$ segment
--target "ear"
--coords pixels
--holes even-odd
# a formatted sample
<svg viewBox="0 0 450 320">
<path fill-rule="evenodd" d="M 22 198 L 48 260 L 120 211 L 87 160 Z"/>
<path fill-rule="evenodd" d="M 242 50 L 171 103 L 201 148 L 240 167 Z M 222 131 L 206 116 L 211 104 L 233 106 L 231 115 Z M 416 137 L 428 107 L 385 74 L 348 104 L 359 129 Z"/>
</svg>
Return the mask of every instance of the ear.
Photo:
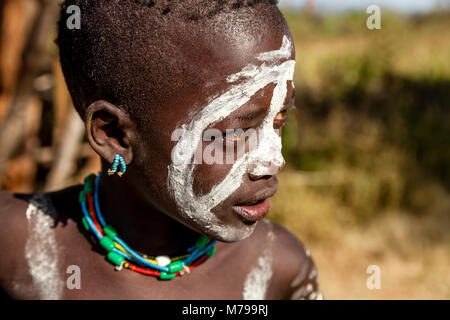
<svg viewBox="0 0 450 320">
<path fill-rule="evenodd" d="M 85 112 L 85 119 L 87 135 L 90 144 L 95 151 L 104 159 L 110 163 L 112 163 L 116 154 L 120 154 L 123 158 L 126 164 L 132 163 L 133 157 L 131 142 L 133 134 L 133 123 L 126 112 L 114 105 L 103 100 L 99 100 L 88 106 Z"/>
</svg>

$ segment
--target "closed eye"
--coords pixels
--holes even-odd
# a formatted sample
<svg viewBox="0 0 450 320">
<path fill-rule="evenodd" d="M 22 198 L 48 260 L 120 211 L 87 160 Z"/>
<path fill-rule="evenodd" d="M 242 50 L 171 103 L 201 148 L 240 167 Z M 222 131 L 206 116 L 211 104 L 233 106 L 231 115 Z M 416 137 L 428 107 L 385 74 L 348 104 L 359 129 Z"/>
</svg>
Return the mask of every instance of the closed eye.
<svg viewBox="0 0 450 320">
<path fill-rule="evenodd" d="M 252 127 L 247 127 L 249 128 L 237 129 L 228 131 L 223 134 L 224 142 L 227 143 L 232 143 L 237 142 L 246 137 L 245 133 Z"/>
<path fill-rule="evenodd" d="M 281 128 L 287 123 L 288 119 L 288 111 L 294 109 L 295 107 L 294 100 L 295 96 L 292 96 L 289 100 L 288 102 L 282 109 L 275 117 L 274 122 L 274 126 L 273 124 L 274 129 L 279 129 Z"/>
</svg>

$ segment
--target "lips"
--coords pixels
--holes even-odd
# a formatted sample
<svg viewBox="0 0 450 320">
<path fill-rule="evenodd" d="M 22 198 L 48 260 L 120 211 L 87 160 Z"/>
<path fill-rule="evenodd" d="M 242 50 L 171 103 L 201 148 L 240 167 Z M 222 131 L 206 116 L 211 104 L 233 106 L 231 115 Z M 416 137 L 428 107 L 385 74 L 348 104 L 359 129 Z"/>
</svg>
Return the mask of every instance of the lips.
<svg viewBox="0 0 450 320">
<path fill-rule="evenodd" d="M 268 214 L 269 210 L 269 202 L 268 198 L 272 197 L 276 193 L 277 189 L 277 184 L 273 188 L 269 189 L 262 190 L 255 193 L 253 197 L 246 201 L 236 205 L 232 207 L 233 211 L 237 214 L 244 223 L 248 224 L 252 224 L 259 220 L 263 218 Z"/>
<path fill-rule="evenodd" d="M 261 219 L 267 215 L 269 210 L 269 203 L 268 199 L 264 199 L 253 204 L 245 205 L 239 205 L 233 206 L 233 210 L 240 216 L 243 221 L 250 224 L 255 222 Z"/>
</svg>

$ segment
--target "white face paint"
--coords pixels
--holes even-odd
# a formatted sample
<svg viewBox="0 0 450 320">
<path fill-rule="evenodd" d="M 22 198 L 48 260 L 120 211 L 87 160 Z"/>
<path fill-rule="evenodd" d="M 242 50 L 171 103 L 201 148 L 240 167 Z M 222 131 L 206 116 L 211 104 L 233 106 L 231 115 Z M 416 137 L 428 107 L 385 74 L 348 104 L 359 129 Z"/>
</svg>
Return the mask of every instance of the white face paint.
<svg viewBox="0 0 450 320">
<path fill-rule="evenodd" d="M 281 139 L 273 127 L 274 118 L 282 108 L 287 91 L 286 82 L 293 79 L 295 60 L 287 60 L 280 64 L 280 60 L 289 59 L 292 53 L 292 44 L 285 35 L 280 49 L 260 54 L 257 59 L 263 62 L 261 66 L 250 64 L 246 66 L 239 72 L 228 77 L 227 82 L 232 84 L 229 90 L 209 102 L 193 120 L 182 126 L 184 134 L 176 145 L 172 153 L 172 163 L 168 168 L 168 187 L 174 198 L 182 215 L 187 219 L 192 221 L 201 227 L 209 230 L 212 235 L 224 241 L 236 241 L 248 237 L 254 229 L 254 225 L 238 228 L 226 225 L 211 211 L 237 190 L 242 185 L 244 174 L 249 173 L 255 175 L 274 175 L 273 166 L 281 167 L 284 163 L 281 151 Z M 201 144 L 204 130 L 209 126 L 222 120 L 249 101 L 254 94 L 272 82 L 276 85 L 274 89 L 269 111 L 259 129 L 259 143 L 257 147 L 236 160 L 225 178 L 218 184 L 214 186 L 208 194 L 196 196 L 193 187 L 195 166 L 192 161 L 197 149 Z"/>
</svg>

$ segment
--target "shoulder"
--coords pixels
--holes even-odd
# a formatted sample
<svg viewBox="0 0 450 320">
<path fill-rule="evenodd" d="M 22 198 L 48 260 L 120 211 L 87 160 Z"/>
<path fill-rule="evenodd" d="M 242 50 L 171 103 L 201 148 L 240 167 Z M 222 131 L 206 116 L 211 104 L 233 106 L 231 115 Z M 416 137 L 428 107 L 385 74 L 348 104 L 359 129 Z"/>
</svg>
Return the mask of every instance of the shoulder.
<svg viewBox="0 0 450 320">
<path fill-rule="evenodd" d="M 296 235 L 284 227 L 268 220 L 263 220 L 259 229 L 260 237 L 265 235 L 264 250 L 268 251 L 270 250 L 273 273 L 270 287 L 268 291 L 267 298 L 280 299 L 320 299 L 321 295 L 318 288 L 317 274 L 317 270 L 309 251 Z"/>
<path fill-rule="evenodd" d="M 0 242 L 7 247 L 7 246 L 12 238 L 19 238 L 23 232 L 26 232 L 26 213 L 28 206 L 27 197 L 23 195 L 4 191 L 0 191 L 0 224 L 2 227 L 2 232 L 0 232 Z"/>
<path fill-rule="evenodd" d="M 2 246 L 2 257 L 0 261 L 0 286 L 12 295 L 16 295 L 20 288 L 28 288 L 31 281 L 29 270 L 30 262 L 40 262 L 40 253 L 45 252 L 47 256 L 56 243 L 56 227 L 60 221 L 64 226 L 67 222 L 69 212 L 66 208 L 74 201 L 68 201 L 69 197 L 74 197 L 73 187 L 52 193 L 44 193 L 22 194 L 6 192 L 0 192 L 0 225 L 3 229 L 0 233 L 0 242 Z"/>
<path fill-rule="evenodd" d="M 27 231 L 28 220 L 34 220 L 39 213 L 47 216 L 52 220 L 57 220 L 58 216 L 53 205 L 53 198 L 52 193 L 39 193 L 23 194 L 0 191 L 0 223 L 4 232 L 0 232 L 0 240 L 6 240 L 9 238 L 15 238 L 22 237 Z"/>
<path fill-rule="evenodd" d="M 0 260 L 0 281 L 1 287 L 7 287 L 16 277 L 23 277 L 21 272 L 25 263 L 24 250 L 28 231 L 27 224 L 26 214 L 29 204 L 23 195 L 1 191 L 0 194 L 0 225 L 3 229 L 0 233 L 0 242 L 2 245 L 2 257 Z"/>
<path fill-rule="evenodd" d="M 74 203 L 78 203 L 78 193 L 81 186 L 74 186 L 56 192 L 23 194 L 0 191 L 0 224 L 2 227 L 2 232 L 0 232 L 0 241 L 4 244 L 10 241 L 16 241 L 25 238 L 29 225 L 35 223 L 44 224 L 50 228 L 55 228 L 58 223 L 66 224 L 68 219 L 72 216 L 72 211 L 74 211 Z"/>
</svg>

